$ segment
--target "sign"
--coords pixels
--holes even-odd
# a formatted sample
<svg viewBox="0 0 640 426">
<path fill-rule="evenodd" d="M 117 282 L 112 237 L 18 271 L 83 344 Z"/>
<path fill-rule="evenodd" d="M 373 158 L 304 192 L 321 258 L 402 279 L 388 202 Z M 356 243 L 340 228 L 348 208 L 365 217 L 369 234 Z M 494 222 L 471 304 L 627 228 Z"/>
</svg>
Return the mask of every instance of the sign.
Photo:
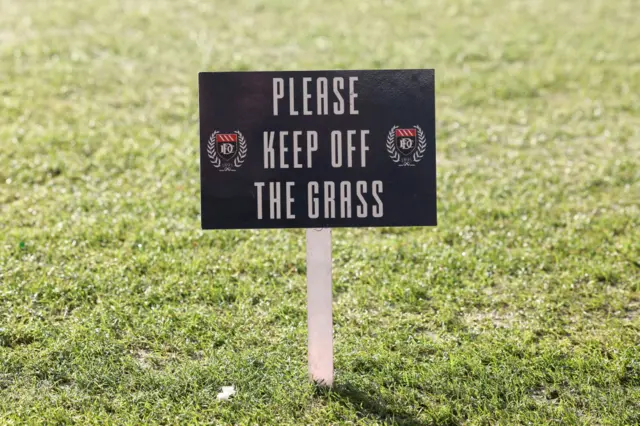
<svg viewBox="0 0 640 426">
<path fill-rule="evenodd" d="M 199 76 L 202 229 L 384 227 L 399 226 L 433 226 L 437 224 L 436 201 L 436 158 L 434 70 L 373 70 L 365 71 L 233 72 L 203 72 Z"/>
</svg>

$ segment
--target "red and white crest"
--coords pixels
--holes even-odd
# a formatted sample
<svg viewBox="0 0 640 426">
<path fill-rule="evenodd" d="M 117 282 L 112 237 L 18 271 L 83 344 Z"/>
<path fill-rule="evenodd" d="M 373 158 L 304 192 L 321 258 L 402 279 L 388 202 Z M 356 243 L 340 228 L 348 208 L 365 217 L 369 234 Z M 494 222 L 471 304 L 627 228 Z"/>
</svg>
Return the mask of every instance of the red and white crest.
<svg viewBox="0 0 640 426">
<path fill-rule="evenodd" d="M 247 154 L 247 144 L 245 139 L 240 131 L 236 131 L 228 133 L 222 133 L 216 130 L 210 136 L 207 146 L 207 153 L 212 165 L 222 171 L 234 171 L 243 164 Z"/>
<path fill-rule="evenodd" d="M 406 128 L 400 128 L 394 125 L 387 135 L 386 146 L 388 152 L 392 160 L 400 166 L 415 166 L 423 157 L 426 151 L 427 144 L 425 135 L 421 127 L 418 125 Z"/>
<path fill-rule="evenodd" d="M 407 129 L 395 129 L 395 143 L 396 147 L 401 154 L 405 156 L 411 155 L 416 148 L 416 128 L 409 128 Z"/>
<path fill-rule="evenodd" d="M 225 134 L 216 134 L 215 138 L 216 146 L 216 151 L 221 158 L 228 161 L 233 159 L 237 155 L 238 151 L 237 143 L 238 139 L 237 135 L 233 133 Z"/>
</svg>

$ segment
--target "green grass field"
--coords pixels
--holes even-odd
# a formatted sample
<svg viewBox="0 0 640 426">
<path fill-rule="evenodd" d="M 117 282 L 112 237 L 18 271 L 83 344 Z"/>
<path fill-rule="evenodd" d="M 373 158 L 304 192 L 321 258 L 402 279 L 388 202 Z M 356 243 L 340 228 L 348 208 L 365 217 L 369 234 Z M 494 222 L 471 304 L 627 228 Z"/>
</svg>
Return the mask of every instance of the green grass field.
<svg viewBox="0 0 640 426">
<path fill-rule="evenodd" d="M 436 425 L 532 424 L 634 425 L 640 423 L 640 4 L 638 0 L 518 0 L 196 1 L 0 0 L 0 424 L 375 424 Z M 437 88 L 439 224 L 438 228 L 344 229 L 334 231 L 335 389 L 318 389 L 307 382 L 305 247 L 303 230 L 203 232 L 199 228 L 199 188 L 197 72 L 219 70 L 347 69 L 436 68 Z M 218 390 L 232 384 L 239 391 L 231 401 L 215 401 Z"/>
</svg>

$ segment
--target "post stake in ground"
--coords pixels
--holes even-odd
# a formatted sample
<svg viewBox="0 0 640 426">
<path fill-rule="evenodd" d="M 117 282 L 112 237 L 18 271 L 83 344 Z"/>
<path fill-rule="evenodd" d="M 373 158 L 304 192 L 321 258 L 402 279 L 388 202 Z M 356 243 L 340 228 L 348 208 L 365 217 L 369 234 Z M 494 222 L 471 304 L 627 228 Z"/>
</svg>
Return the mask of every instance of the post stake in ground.
<svg viewBox="0 0 640 426">
<path fill-rule="evenodd" d="M 308 361 L 310 380 L 325 386 L 333 386 L 333 361 L 332 308 L 332 264 L 331 229 L 306 229 L 307 250 L 307 290 L 308 312 Z"/>
</svg>

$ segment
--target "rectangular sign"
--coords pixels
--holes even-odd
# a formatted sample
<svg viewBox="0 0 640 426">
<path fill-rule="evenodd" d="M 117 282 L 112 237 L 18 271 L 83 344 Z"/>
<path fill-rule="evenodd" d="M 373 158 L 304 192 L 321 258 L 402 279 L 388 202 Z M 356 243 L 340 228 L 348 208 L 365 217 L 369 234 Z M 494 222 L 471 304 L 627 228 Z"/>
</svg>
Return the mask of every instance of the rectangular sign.
<svg viewBox="0 0 640 426">
<path fill-rule="evenodd" d="M 248 72 L 205 72 L 199 74 L 201 195 L 202 229 L 378 227 L 407 226 L 435 226 L 437 222 L 436 195 L 436 154 L 434 70 L 385 70 L 351 71 Z"/>
</svg>

